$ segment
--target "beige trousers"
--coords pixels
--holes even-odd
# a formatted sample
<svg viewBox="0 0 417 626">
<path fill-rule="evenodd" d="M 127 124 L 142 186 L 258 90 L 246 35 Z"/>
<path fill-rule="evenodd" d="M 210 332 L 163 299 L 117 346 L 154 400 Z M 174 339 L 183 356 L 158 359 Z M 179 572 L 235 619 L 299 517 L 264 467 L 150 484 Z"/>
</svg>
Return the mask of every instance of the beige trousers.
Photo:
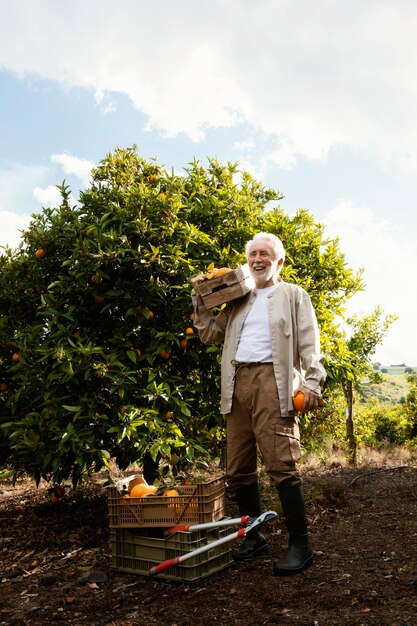
<svg viewBox="0 0 417 626">
<path fill-rule="evenodd" d="M 296 464 L 300 457 L 300 438 L 297 417 L 281 415 L 277 389 L 272 363 L 268 364 L 237 364 L 232 409 L 226 417 L 227 446 L 226 469 L 228 485 L 232 489 L 252 484 L 258 480 L 257 462 L 258 450 L 272 485 L 279 486 L 285 481 L 286 486 L 300 484 L 301 480 Z"/>
</svg>

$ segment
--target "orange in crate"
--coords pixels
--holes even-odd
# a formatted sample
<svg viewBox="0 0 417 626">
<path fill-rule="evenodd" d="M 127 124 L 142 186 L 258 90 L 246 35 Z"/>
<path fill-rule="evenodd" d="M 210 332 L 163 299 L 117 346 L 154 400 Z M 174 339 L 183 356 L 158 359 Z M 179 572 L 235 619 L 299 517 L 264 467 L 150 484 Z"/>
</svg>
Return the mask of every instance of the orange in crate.
<svg viewBox="0 0 417 626">
<path fill-rule="evenodd" d="M 153 485 L 141 484 L 136 484 L 132 489 L 129 494 L 130 497 L 135 497 L 133 498 L 142 497 L 150 497 L 148 496 L 153 495 L 157 492 L 158 488 L 157 487 Z"/>
<path fill-rule="evenodd" d="M 207 279 L 200 283 L 195 288 L 196 292 L 200 294 L 204 302 L 206 307 L 210 309 L 214 307 L 241 297 L 250 291 L 254 286 L 254 282 L 247 264 L 243 265 L 239 265 L 235 270 L 229 270 L 229 268 L 223 268 L 213 271 L 209 278 L 206 273 Z"/>
<path fill-rule="evenodd" d="M 125 498 L 114 486 L 108 490 L 109 523 L 111 528 L 165 527 L 180 524 L 195 524 L 216 521 L 224 518 L 226 505 L 225 492 L 225 483 L 224 478 L 218 478 L 205 483 L 199 483 L 195 485 L 181 485 L 181 493 L 170 496 L 166 495 L 150 497 L 142 497 L 138 498 L 132 497 Z"/>
</svg>

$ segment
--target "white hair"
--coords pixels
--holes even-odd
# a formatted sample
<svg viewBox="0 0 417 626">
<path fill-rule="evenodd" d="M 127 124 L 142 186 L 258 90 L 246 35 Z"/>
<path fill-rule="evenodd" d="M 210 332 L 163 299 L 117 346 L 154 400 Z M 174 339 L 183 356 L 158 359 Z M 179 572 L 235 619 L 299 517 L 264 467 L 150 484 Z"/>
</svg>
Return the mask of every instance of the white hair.
<svg viewBox="0 0 417 626">
<path fill-rule="evenodd" d="M 250 249 L 255 242 L 262 240 L 264 240 L 268 242 L 272 248 L 274 253 L 275 259 L 279 261 L 281 259 L 285 260 L 285 250 L 282 241 L 275 235 L 271 233 L 259 232 L 251 240 L 247 242 L 245 248 L 246 257 L 248 260 Z"/>
</svg>

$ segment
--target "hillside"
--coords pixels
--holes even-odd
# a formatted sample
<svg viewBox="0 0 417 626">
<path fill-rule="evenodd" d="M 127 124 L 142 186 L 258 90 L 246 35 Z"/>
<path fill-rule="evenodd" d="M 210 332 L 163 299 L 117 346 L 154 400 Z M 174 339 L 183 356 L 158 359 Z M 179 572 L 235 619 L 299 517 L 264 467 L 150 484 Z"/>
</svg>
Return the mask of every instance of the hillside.
<svg viewBox="0 0 417 626">
<path fill-rule="evenodd" d="M 417 366 L 411 366 L 404 363 L 402 364 L 398 364 L 384 365 L 380 363 L 375 363 L 373 366 L 374 371 L 378 371 L 385 375 L 389 375 L 402 376 L 407 372 L 411 373 L 411 371 L 417 373 Z"/>
<path fill-rule="evenodd" d="M 396 372 L 394 373 L 383 374 L 384 378 L 384 381 L 380 383 L 365 382 L 361 387 L 361 400 L 365 401 L 375 396 L 381 403 L 396 404 L 403 402 L 409 391 L 409 387 L 407 383 L 405 375 Z"/>
</svg>

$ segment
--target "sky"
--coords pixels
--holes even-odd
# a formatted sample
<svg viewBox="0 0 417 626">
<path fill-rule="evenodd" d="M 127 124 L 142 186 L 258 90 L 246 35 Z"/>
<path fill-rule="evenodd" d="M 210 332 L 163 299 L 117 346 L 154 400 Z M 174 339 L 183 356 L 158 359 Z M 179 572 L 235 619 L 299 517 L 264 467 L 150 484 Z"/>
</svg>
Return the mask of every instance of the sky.
<svg viewBox="0 0 417 626">
<path fill-rule="evenodd" d="M 399 316 L 372 360 L 387 364 L 417 365 L 417 335 L 414 324 L 417 307 L 417 144 L 417 5 L 413 0 L 258 0 L 160 0 L 157 4 L 140 0 L 0 0 L 0 245 L 17 246 L 32 214 L 58 202 L 57 187 L 65 178 L 76 202 L 80 190 L 89 185 L 91 167 L 100 162 L 110 150 L 138 145 L 140 155 L 180 172 L 194 157 L 206 164 L 208 156 L 238 163 L 266 185 L 281 191 L 285 197 L 279 204 L 291 217 L 300 208 L 308 209 L 331 237 L 337 236 L 351 268 L 364 268 L 365 290 L 348 301 L 348 312 L 369 315 L 378 304 L 385 313 Z"/>
</svg>

